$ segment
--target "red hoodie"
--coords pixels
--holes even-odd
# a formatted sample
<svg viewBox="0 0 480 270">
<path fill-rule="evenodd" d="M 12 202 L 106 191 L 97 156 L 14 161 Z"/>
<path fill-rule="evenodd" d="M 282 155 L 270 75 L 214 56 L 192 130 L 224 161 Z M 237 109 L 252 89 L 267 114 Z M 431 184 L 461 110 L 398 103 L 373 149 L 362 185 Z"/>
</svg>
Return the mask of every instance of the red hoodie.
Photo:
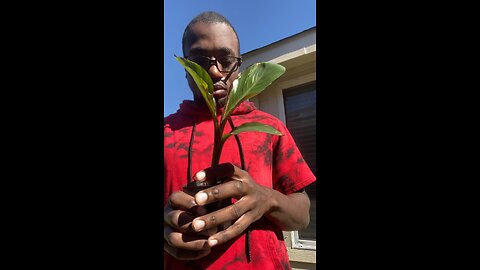
<svg viewBox="0 0 480 270">
<path fill-rule="evenodd" d="M 259 122 L 273 126 L 285 136 L 279 136 L 258 132 L 245 132 L 238 135 L 243 149 L 245 164 L 245 169 L 258 184 L 274 189 L 284 194 L 288 194 L 298 191 L 315 181 L 315 177 L 304 160 L 288 130 L 282 122 L 270 114 L 257 110 L 251 102 L 246 101 L 233 111 L 231 118 L 236 127 L 246 122 Z M 191 144 L 191 169 L 192 175 L 201 170 L 210 167 L 213 147 L 213 124 L 210 113 L 205 105 L 186 100 L 182 103 L 178 111 L 164 119 L 164 206 L 170 194 L 179 190 L 187 183 L 188 151 Z M 250 239 L 251 261 L 247 262 L 245 250 L 245 233 L 221 245 L 213 247 L 211 253 L 206 257 L 193 261 L 178 261 L 164 251 L 164 269 L 291 269 L 281 229 L 264 217 L 250 225 Z M 230 162 L 241 168 L 240 154 L 236 140 L 232 137 L 225 142 L 219 163 Z M 227 123 L 224 132 L 231 132 L 231 127 Z M 195 132 L 192 139 L 192 127 L 195 126 Z M 217 114 L 221 114 L 221 108 Z"/>
</svg>

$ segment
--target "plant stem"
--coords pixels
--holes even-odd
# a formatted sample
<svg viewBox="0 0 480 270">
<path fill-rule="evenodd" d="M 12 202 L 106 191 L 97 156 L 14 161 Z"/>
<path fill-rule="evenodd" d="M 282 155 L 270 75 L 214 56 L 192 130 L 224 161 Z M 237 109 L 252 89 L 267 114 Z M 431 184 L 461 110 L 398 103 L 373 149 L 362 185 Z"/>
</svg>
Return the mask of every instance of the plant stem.
<svg viewBox="0 0 480 270">
<path fill-rule="evenodd" d="M 219 126 L 215 126 L 214 129 L 214 145 L 212 159 L 212 166 L 220 164 L 219 163 L 219 162 L 224 142 L 222 141 L 222 137 L 226 122 L 222 122 Z"/>
</svg>

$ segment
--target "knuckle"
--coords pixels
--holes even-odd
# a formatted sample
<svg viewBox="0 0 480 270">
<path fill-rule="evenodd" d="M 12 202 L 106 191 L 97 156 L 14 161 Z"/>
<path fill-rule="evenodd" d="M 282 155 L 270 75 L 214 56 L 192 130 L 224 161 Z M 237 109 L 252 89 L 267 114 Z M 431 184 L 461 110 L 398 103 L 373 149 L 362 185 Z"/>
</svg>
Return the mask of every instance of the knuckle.
<svg viewBox="0 0 480 270">
<path fill-rule="evenodd" d="M 175 243 L 175 237 L 173 233 L 169 233 L 171 234 L 167 235 L 167 239 L 166 237 L 167 242 L 170 246 L 174 247 L 176 246 Z"/>
<path fill-rule="evenodd" d="M 233 229 L 237 231 L 237 233 L 241 233 L 243 230 L 243 225 L 239 224 L 235 224 L 233 228 Z"/>
<path fill-rule="evenodd" d="M 215 198 L 218 198 L 220 194 L 220 192 L 218 188 L 214 188 L 211 192 L 210 194 Z"/>
<path fill-rule="evenodd" d="M 170 211 L 165 217 L 164 219 L 170 227 L 175 228 L 177 227 L 177 220 L 175 215 L 176 213 L 176 211 Z"/>
<path fill-rule="evenodd" d="M 220 240 L 220 239 L 222 240 L 218 242 L 224 243 L 228 241 L 241 234 L 242 231 L 241 228 L 238 228 L 239 225 L 232 225 L 226 230 L 220 233 L 219 237 L 215 237 Z"/>
<path fill-rule="evenodd" d="M 222 243 L 224 243 L 228 241 L 229 239 L 230 241 L 230 238 L 227 232 L 223 233 L 219 236 L 221 236 L 220 238 L 222 239 Z"/>
<path fill-rule="evenodd" d="M 181 195 L 180 196 L 180 191 L 176 191 L 172 193 L 169 199 L 171 205 L 174 206 L 172 205 L 177 205 Z"/>
<path fill-rule="evenodd" d="M 211 225 L 216 225 L 217 221 L 216 216 L 214 215 L 210 216 L 208 219 L 209 223 L 213 224 Z"/>
<path fill-rule="evenodd" d="M 244 183 L 241 181 L 235 181 L 234 188 L 238 191 L 242 192 L 244 188 Z"/>
<path fill-rule="evenodd" d="M 235 219 L 238 219 L 240 216 L 240 214 L 238 206 L 235 204 L 233 204 L 231 208 L 231 217 Z"/>
</svg>

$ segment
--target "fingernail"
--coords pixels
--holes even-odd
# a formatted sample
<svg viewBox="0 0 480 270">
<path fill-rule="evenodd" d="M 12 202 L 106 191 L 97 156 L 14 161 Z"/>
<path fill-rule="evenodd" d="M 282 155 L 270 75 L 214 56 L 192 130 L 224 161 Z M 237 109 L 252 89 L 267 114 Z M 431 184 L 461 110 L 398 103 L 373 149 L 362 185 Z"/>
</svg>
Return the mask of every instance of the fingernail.
<svg viewBox="0 0 480 270">
<path fill-rule="evenodd" d="M 207 200 L 208 199 L 208 195 L 204 192 L 200 192 L 195 195 L 195 199 L 198 205 L 199 204 L 204 204 Z"/>
<path fill-rule="evenodd" d="M 196 231 L 198 231 L 202 230 L 205 226 L 205 221 L 201 220 L 196 220 L 194 221 L 193 222 L 193 226 Z"/>
<path fill-rule="evenodd" d="M 206 176 L 205 172 L 204 171 L 200 171 L 196 173 L 195 178 L 198 181 L 204 181 Z"/>
<path fill-rule="evenodd" d="M 208 240 L 208 243 L 210 247 L 216 246 L 215 245 L 219 242 L 215 239 L 212 239 Z"/>
</svg>

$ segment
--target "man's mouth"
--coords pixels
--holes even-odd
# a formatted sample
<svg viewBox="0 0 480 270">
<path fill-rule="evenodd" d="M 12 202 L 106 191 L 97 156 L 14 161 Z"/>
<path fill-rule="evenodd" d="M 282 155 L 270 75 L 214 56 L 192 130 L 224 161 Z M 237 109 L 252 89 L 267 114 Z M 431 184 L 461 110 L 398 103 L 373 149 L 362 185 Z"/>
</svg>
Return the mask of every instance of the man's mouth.
<svg viewBox="0 0 480 270">
<path fill-rule="evenodd" d="M 227 87 L 225 83 L 221 81 L 220 81 L 216 83 L 215 82 L 214 87 L 213 95 L 217 100 L 219 99 L 227 96 L 228 92 L 227 91 Z"/>
</svg>

